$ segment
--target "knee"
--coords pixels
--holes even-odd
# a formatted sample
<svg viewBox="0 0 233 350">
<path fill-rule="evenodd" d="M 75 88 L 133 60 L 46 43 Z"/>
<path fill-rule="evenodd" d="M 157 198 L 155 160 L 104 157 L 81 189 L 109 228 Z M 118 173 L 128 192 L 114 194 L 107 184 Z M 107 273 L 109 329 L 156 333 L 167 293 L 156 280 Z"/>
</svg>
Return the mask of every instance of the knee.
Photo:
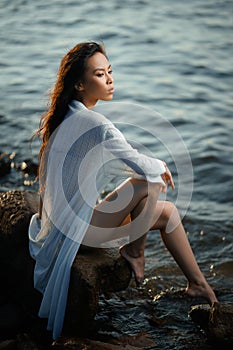
<svg viewBox="0 0 233 350">
<path fill-rule="evenodd" d="M 164 221 L 167 222 L 170 220 L 179 218 L 179 213 L 177 207 L 172 202 L 166 201 L 164 204 L 161 215 Z"/>
</svg>

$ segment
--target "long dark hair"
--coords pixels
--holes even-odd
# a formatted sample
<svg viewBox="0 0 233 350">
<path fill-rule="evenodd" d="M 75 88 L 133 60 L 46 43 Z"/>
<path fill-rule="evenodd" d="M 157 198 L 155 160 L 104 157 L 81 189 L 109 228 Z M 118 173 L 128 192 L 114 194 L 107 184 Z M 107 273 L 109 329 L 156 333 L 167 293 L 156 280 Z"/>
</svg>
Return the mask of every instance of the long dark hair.
<svg viewBox="0 0 233 350">
<path fill-rule="evenodd" d="M 54 88 L 50 95 L 49 106 L 48 111 L 42 115 L 39 128 L 36 132 L 42 139 L 42 144 L 40 149 L 39 158 L 40 160 L 42 156 L 47 143 L 51 135 L 59 125 L 60 125 L 68 111 L 68 105 L 74 97 L 77 99 L 77 91 L 75 87 L 78 83 L 83 81 L 85 72 L 86 72 L 88 59 L 96 53 L 99 52 L 106 56 L 106 53 L 103 44 L 99 44 L 94 42 L 85 42 L 77 45 L 70 50 L 63 58 L 58 71 L 57 78 Z"/>
</svg>

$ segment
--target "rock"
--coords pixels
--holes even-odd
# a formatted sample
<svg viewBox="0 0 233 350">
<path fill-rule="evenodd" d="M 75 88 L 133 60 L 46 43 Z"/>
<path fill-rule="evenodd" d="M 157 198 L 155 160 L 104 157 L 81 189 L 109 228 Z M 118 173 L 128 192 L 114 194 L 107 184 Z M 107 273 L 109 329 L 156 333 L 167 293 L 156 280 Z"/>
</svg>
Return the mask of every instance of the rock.
<svg viewBox="0 0 233 350">
<path fill-rule="evenodd" d="M 29 223 L 31 216 L 38 210 L 39 197 L 37 193 L 16 190 L 0 194 L 0 207 L 1 239 L 3 238 L 11 241 L 13 245 L 27 241 L 28 243 L 28 234 L 27 232 Z"/>
<path fill-rule="evenodd" d="M 38 173 L 38 164 L 34 163 L 31 159 L 25 159 L 21 164 L 17 165 L 17 167 L 16 168 L 25 173 L 32 175 L 37 175 Z"/>
<path fill-rule="evenodd" d="M 144 349 L 149 347 L 151 349 L 157 347 L 158 344 L 155 341 L 150 335 L 144 332 L 141 332 L 141 333 L 131 336 L 126 336 L 118 339 L 114 341 L 114 343 L 119 344 L 121 344 L 127 347 L 128 346 L 134 346 L 140 349 Z"/>
<path fill-rule="evenodd" d="M 64 336 L 59 337 L 58 340 L 53 343 L 53 350 L 61 350 L 65 349 L 74 350 L 80 349 L 99 350 L 128 350 L 151 349 L 155 349 L 158 344 L 153 340 L 149 334 L 144 333 L 140 333 L 132 336 L 127 336 L 127 337 L 107 339 L 103 340 L 72 337 L 68 338 Z"/>
<path fill-rule="evenodd" d="M 131 271 L 125 260 L 121 257 L 116 249 L 87 248 L 83 252 L 82 250 L 77 255 L 72 266 L 70 284 L 64 329 L 69 333 L 82 334 L 82 335 L 91 333 L 94 326 L 93 320 L 97 312 L 98 306 L 99 295 L 115 291 L 119 291 L 127 288 L 131 279 Z"/>
<path fill-rule="evenodd" d="M 0 273 L 1 289 L 0 300 L 11 305 L 15 303 L 23 306 L 22 310 L 25 310 L 26 315 L 33 313 L 37 314 L 41 299 L 41 294 L 34 289 L 33 284 L 33 279 L 34 261 L 30 256 L 28 246 L 28 226 L 32 215 L 37 211 L 39 199 L 37 193 L 17 190 L 0 194 Z M 64 329 L 68 333 L 80 334 L 80 331 L 87 333 L 91 332 L 93 320 L 97 312 L 100 293 L 105 293 L 121 290 L 127 288 L 131 278 L 131 271 L 129 266 L 126 261 L 122 258 L 116 249 L 105 249 L 89 248 L 87 249 L 80 249 L 75 259 L 72 267 Z M 22 314 L 20 319 L 24 319 L 25 315 Z M 11 321 L 15 323 L 15 319 Z M 10 324 L 10 320 L 6 320 Z M 1 325 L 2 329 L 5 325 Z M 11 314 L 15 316 L 14 312 Z"/>
<path fill-rule="evenodd" d="M 0 153 L 0 177 L 2 177 L 7 174 L 10 173 L 11 169 L 11 161 L 9 157 L 9 154 L 8 154 L 4 152 L 5 153 Z"/>
<path fill-rule="evenodd" d="M 18 334 L 17 337 L 17 349 L 20 350 L 39 350 L 38 346 L 37 345 L 28 335 L 29 334 L 22 333 L 24 334 Z"/>
<path fill-rule="evenodd" d="M 1 291 L 1 300 L 4 298 L 8 299 L 9 303 L 16 303 L 28 305 L 31 308 L 35 308 L 35 300 L 39 301 L 39 293 L 34 290 L 33 283 L 34 260 L 30 257 L 28 247 L 28 234 L 27 232 L 30 219 L 33 213 L 37 210 L 38 204 L 38 196 L 36 193 L 20 191 L 8 191 L 10 192 L 0 194 L 0 269 Z"/>
<path fill-rule="evenodd" d="M 11 340 L 7 340 L 0 342 L 0 350 L 13 350 L 17 349 L 17 341 L 14 339 L 9 339 Z"/>
<path fill-rule="evenodd" d="M 214 303 L 211 307 L 207 304 L 199 305 L 192 307 L 189 313 L 194 322 L 198 324 L 205 332 L 208 338 L 212 342 L 217 343 L 221 343 L 221 345 L 225 345 L 229 344 L 233 345 L 233 304 L 220 302 L 218 303 Z"/>
</svg>

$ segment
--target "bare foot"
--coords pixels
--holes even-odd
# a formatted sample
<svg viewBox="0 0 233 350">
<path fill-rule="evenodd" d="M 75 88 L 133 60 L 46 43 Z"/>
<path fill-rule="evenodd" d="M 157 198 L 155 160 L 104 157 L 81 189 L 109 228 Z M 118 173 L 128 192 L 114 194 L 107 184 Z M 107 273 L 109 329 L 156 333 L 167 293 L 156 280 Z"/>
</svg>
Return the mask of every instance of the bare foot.
<svg viewBox="0 0 233 350">
<path fill-rule="evenodd" d="M 145 262 L 144 255 L 133 256 L 132 253 L 129 252 L 128 245 L 125 245 L 120 248 L 119 249 L 120 254 L 128 261 L 133 271 L 136 284 L 139 287 L 142 283 L 144 279 L 144 272 Z"/>
<path fill-rule="evenodd" d="M 199 284 L 190 283 L 186 289 L 186 292 L 188 296 L 193 297 L 200 297 L 206 299 L 211 306 L 214 302 L 218 302 L 214 292 L 207 282 L 206 281 Z"/>
</svg>

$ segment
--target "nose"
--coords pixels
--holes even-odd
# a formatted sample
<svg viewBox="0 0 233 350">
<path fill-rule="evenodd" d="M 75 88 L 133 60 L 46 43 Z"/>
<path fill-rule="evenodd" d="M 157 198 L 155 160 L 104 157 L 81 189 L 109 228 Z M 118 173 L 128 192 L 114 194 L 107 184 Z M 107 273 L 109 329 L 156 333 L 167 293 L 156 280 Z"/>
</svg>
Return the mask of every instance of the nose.
<svg viewBox="0 0 233 350">
<path fill-rule="evenodd" d="M 107 84 L 112 84 L 114 80 L 111 74 L 107 74 L 107 78 L 106 81 L 107 79 Z"/>
</svg>

